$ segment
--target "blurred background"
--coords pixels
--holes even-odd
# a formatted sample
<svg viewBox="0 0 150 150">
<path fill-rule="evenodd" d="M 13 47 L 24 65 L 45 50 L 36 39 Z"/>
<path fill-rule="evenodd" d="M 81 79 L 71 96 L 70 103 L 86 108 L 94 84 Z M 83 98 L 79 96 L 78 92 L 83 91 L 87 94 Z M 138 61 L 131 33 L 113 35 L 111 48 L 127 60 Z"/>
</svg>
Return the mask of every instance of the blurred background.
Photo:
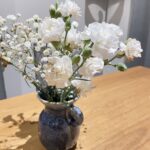
<svg viewBox="0 0 150 150">
<path fill-rule="evenodd" d="M 128 67 L 138 66 L 140 65 L 150 67 L 150 10 L 149 8 L 150 4 L 150 0 L 75 0 L 82 9 L 82 17 L 78 20 L 80 24 L 80 30 L 84 29 L 84 26 L 92 22 L 96 21 L 100 22 L 104 21 L 109 23 L 113 23 L 119 25 L 123 29 L 124 33 L 123 41 L 124 40 L 129 37 L 134 37 L 141 41 L 144 50 L 143 57 L 139 59 L 133 63 L 127 63 Z M 0 16 L 4 17 L 10 14 L 22 13 L 23 19 L 31 18 L 34 14 L 38 14 L 42 18 L 49 15 L 49 5 L 55 2 L 53 0 L 0 0 Z M 0 99 L 8 98 L 27 93 L 34 91 L 34 89 L 30 88 L 24 81 L 21 75 L 12 68 L 8 67 L 5 71 L 0 70 Z M 104 74 L 113 72 L 114 70 L 108 67 L 104 70 Z"/>
</svg>

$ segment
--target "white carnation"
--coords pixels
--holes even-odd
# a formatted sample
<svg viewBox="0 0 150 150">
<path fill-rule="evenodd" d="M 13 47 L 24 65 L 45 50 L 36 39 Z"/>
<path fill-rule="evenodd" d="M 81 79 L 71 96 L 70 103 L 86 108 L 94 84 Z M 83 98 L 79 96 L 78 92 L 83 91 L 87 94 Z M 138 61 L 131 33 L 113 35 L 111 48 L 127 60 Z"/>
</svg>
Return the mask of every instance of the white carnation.
<svg viewBox="0 0 150 150">
<path fill-rule="evenodd" d="M 91 58 L 87 59 L 87 60 L 84 65 L 80 68 L 79 72 L 82 76 L 91 78 L 93 76 L 98 73 L 99 73 L 103 70 L 104 66 L 104 61 L 100 58 L 96 57 L 94 58 L 95 57 Z"/>
<path fill-rule="evenodd" d="M 49 58 L 49 63 L 46 74 L 46 80 L 48 83 L 48 85 L 52 86 L 56 86 L 58 88 L 63 88 L 69 85 L 69 79 L 73 73 L 72 65 L 72 61 L 71 61 L 70 57 L 66 56 L 61 57 L 63 58 L 57 57 L 53 57 Z"/>
<path fill-rule="evenodd" d="M 85 28 L 85 30 L 82 34 L 82 38 L 86 40 L 89 39 L 94 43 L 93 50 L 92 52 L 93 56 L 98 57 L 102 57 L 103 59 L 107 59 L 113 55 L 114 55 L 117 50 L 118 50 L 120 37 L 122 36 L 122 32 L 120 28 L 117 26 L 112 24 L 104 23 L 98 23 L 96 22 L 89 25 L 89 26 Z"/>
<path fill-rule="evenodd" d="M 67 38 L 66 42 L 67 40 L 67 44 L 70 44 L 71 48 L 78 48 L 78 47 L 81 43 L 81 37 L 79 32 L 76 31 L 78 30 L 72 27 L 70 31 L 68 33 Z"/>
<path fill-rule="evenodd" d="M 91 90 L 92 86 L 92 82 L 90 81 L 76 80 L 72 80 L 71 82 L 73 86 L 77 88 L 77 90 L 81 93 L 79 94 L 84 95 Z"/>
<path fill-rule="evenodd" d="M 61 39 L 62 35 L 65 30 L 65 24 L 62 18 L 55 19 L 53 18 L 45 18 L 41 24 L 40 25 L 39 29 L 39 33 L 43 41 L 43 42 L 48 43 L 54 41 L 59 41 Z"/>
<path fill-rule="evenodd" d="M 70 16 L 70 15 L 74 17 L 78 17 L 81 16 L 81 12 L 80 8 L 74 1 L 70 0 L 66 0 L 66 1 L 61 3 L 59 6 L 58 10 L 60 11 L 63 16 Z"/>
<path fill-rule="evenodd" d="M 127 44 L 126 45 L 122 43 L 121 46 L 121 50 L 123 50 L 124 51 L 126 56 L 128 57 L 126 58 L 133 59 L 135 57 L 141 57 L 141 52 L 142 54 L 143 50 L 141 47 L 141 43 L 135 39 L 130 38 L 127 40 Z"/>
</svg>

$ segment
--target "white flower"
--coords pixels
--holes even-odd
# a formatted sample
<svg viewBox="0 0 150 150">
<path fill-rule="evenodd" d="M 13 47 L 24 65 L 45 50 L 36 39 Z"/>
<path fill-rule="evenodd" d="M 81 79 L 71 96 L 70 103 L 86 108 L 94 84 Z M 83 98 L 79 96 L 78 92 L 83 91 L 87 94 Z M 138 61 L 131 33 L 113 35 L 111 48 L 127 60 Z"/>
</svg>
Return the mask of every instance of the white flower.
<svg viewBox="0 0 150 150">
<path fill-rule="evenodd" d="M 7 46 L 8 45 L 4 42 L 0 42 L 0 47 L 2 48 L 6 48 Z"/>
<path fill-rule="evenodd" d="M 116 35 L 116 36 L 121 37 L 123 36 L 123 32 L 120 27 L 114 24 L 107 24 L 105 23 L 110 29 L 111 28 Z M 103 23 L 103 24 L 104 24 L 104 23 Z"/>
<path fill-rule="evenodd" d="M 24 44 L 24 46 L 28 48 L 29 50 L 31 47 L 31 43 L 28 41 L 27 40 Z"/>
<path fill-rule="evenodd" d="M 38 15 L 34 15 L 33 18 L 34 20 L 39 21 L 41 20 L 39 16 Z"/>
<path fill-rule="evenodd" d="M 99 73 L 103 70 L 104 66 L 104 62 L 101 58 L 95 57 L 93 58 L 91 58 L 87 59 L 87 60 L 84 65 L 80 68 L 79 72 L 82 76 L 91 78 L 93 76 L 98 73 Z"/>
<path fill-rule="evenodd" d="M 43 57 L 41 60 L 42 63 L 44 63 L 48 62 L 48 57 Z"/>
<path fill-rule="evenodd" d="M 39 67 L 33 67 L 32 70 L 36 72 L 39 72 L 41 68 L 41 66 L 37 66 Z"/>
<path fill-rule="evenodd" d="M 130 59 L 134 59 L 134 57 L 141 57 L 141 52 L 142 54 L 143 50 L 141 47 L 141 43 L 135 39 L 130 38 L 127 40 L 127 44 L 126 45 L 122 43 L 121 46 L 121 50 L 125 52 L 126 57 Z"/>
<path fill-rule="evenodd" d="M 2 32 L 6 32 L 8 29 L 8 27 L 7 26 L 3 26 L 1 29 Z"/>
<path fill-rule="evenodd" d="M 33 64 L 33 59 L 34 61 L 33 57 L 29 56 L 27 58 L 27 62 L 31 64 L 32 62 Z"/>
<path fill-rule="evenodd" d="M 45 74 L 43 72 L 41 75 L 42 78 L 45 78 Z"/>
<path fill-rule="evenodd" d="M 74 48 L 78 48 L 78 47 L 81 43 L 81 37 L 79 32 L 77 32 L 77 28 L 76 30 L 73 26 L 69 32 L 68 31 L 67 40 L 66 40 L 68 45 L 69 43 L 72 49 L 73 48 L 74 50 Z"/>
<path fill-rule="evenodd" d="M 31 38 L 31 43 L 33 44 L 37 44 L 38 43 L 38 39 L 34 38 Z M 30 33 L 30 35 L 31 35 L 31 34 Z"/>
<path fill-rule="evenodd" d="M 47 49 L 43 51 L 44 56 L 48 56 L 50 53 L 50 49 Z"/>
<path fill-rule="evenodd" d="M 77 21 L 73 21 L 72 23 L 72 27 L 77 28 L 78 28 L 79 24 Z"/>
<path fill-rule="evenodd" d="M 11 37 L 11 35 L 10 34 L 6 34 L 5 37 L 5 38 L 9 40 Z"/>
<path fill-rule="evenodd" d="M 40 24 L 36 22 L 34 23 L 33 24 L 33 29 L 38 29 L 39 25 Z"/>
<path fill-rule="evenodd" d="M 15 22 L 17 19 L 18 18 L 14 15 L 8 15 L 6 18 L 7 20 L 11 22 Z"/>
<path fill-rule="evenodd" d="M 117 26 L 112 24 L 104 23 L 98 23 L 96 22 L 89 25 L 89 26 L 85 28 L 85 30 L 82 34 L 83 41 L 84 40 L 90 39 L 94 44 L 92 53 L 94 57 L 102 57 L 104 59 L 108 59 L 112 54 L 113 56 L 118 49 L 119 47 L 119 42 L 121 35 L 122 37 L 122 32 L 120 28 Z"/>
<path fill-rule="evenodd" d="M 60 11 L 63 16 L 68 16 L 72 15 L 73 17 L 77 17 L 81 16 L 81 12 L 80 8 L 74 1 L 70 0 L 66 0 L 66 1 L 61 3 L 59 6 L 58 10 Z"/>
<path fill-rule="evenodd" d="M 34 19 L 32 18 L 30 18 L 25 21 L 31 26 L 33 25 L 34 21 Z"/>
<path fill-rule="evenodd" d="M 24 69 L 24 64 L 22 60 L 18 60 L 17 65 L 17 66 L 22 72 Z"/>
<path fill-rule="evenodd" d="M 46 80 L 48 83 L 48 85 L 52 86 L 56 86 L 58 88 L 63 88 L 69 85 L 69 79 L 73 73 L 72 65 L 72 61 L 71 61 L 70 57 L 66 56 L 61 57 L 63 58 L 57 57 L 55 57 L 49 58 L 49 65 L 47 69 L 46 76 Z"/>
<path fill-rule="evenodd" d="M 0 27 L 4 25 L 5 21 L 5 19 L 4 18 L 0 16 Z"/>
<path fill-rule="evenodd" d="M 65 30 L 65 24 L 63 20 L 62 19 L 62 18 L 55 19 L 53 18 L 45 18 L 43 22 L 41 24 L 39 28 L 39 33 L 43 41 L 43 42 L 48 43 L 54 41 L 58 41 L 60 40 L 62 35 Z"/>
<path fill-rule="evenodd" d="M 80 94 L 84 96 L 85 94 L 91 90 L 92 86 L 92 82 L 90 81 L 76 80 L 72 80 L 71 83 L 74 87 L 76 87 Z"/>
</svg>

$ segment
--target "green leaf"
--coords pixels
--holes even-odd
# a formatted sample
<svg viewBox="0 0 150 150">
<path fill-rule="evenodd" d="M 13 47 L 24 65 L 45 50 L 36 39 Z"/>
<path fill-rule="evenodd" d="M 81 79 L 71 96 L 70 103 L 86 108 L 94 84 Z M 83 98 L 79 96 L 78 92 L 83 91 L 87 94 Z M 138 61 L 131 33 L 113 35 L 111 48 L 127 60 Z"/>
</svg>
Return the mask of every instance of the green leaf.
<svg viewBox="0 0 150 150">
<path fill-rule="evenodd" d="M 64 22 L 66 22 L 69 17 L 67 16 L 65 17 L 63 17 Z"/>
<path fill-rule="evenodd" d="M 72 59 L 72 64 L 78 64 L 80 61 L 80 56 L 79 55 L 75 55 Z"/>
<path fill-rule="evenodd" d="M 60 49 L 61 45 L 61 43 L 56 41 L 54 41 L 52 42 L 53 46 L 57 49 Z"/>
<path fill-rule="evenodd" d="M 89 49 L 87 49 L 83 51 L 83 57 L 87 59 L 87 58 L 91 57 L 92 53 L 93 52 Z"/>
<path fill-rule="evenodd" d="M 107 59 L 105 60 L 104 61 L 104 65 L 108 65 L 109 64 L 109 60 Z"/>
<path fill-rule="evenodd" d="M 55 17 L 56 18 L 62 17 L 62 16 L 61 12 L 57 11 L 56 10 Z"/>
<path fill-rule="evenodd" d="M 87 45 L 89 45 L 91 42 L 90 38 L 89 40 L 84 40 L 84 44 Z"/>
<path fill-rule="evenodd" d="M 121 63 L 117 64 L 116 66 L 119 71 L 126 71 L 127 70 L 127 66 L 125 64 Z"/>
</svg>

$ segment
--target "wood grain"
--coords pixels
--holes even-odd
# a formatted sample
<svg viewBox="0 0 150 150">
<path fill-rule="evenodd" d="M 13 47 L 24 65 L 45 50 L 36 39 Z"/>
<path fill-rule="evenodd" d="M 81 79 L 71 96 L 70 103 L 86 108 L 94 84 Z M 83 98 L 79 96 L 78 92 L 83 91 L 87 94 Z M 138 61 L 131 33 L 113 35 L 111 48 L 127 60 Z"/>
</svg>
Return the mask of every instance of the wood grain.
<svg viewBox="0 0 150 150">
<path fill-rule="evenodd" d="M 146 68 L 140 67 L 136 67 L 135 69 L 130 69 L 124 73 L 115 73 L 108 75 L 98 77 L 93 81 L 96 86 L 86 97 L 80 99 L 77 104 L 82 110 L 84 112 L 85 118 L 84 124 L 82 125 L 80 138 L 76 150 L 150 150 L 150 70 Z M 37 130 L 37 122 L 39 113 L 43 108 L 43 106 L 36 98 L 35 92 L 27 95 L 21 96 L 6 100 L 0 102 L 0 150 L 44 150 L 38 139 Z"/>
</svg>

